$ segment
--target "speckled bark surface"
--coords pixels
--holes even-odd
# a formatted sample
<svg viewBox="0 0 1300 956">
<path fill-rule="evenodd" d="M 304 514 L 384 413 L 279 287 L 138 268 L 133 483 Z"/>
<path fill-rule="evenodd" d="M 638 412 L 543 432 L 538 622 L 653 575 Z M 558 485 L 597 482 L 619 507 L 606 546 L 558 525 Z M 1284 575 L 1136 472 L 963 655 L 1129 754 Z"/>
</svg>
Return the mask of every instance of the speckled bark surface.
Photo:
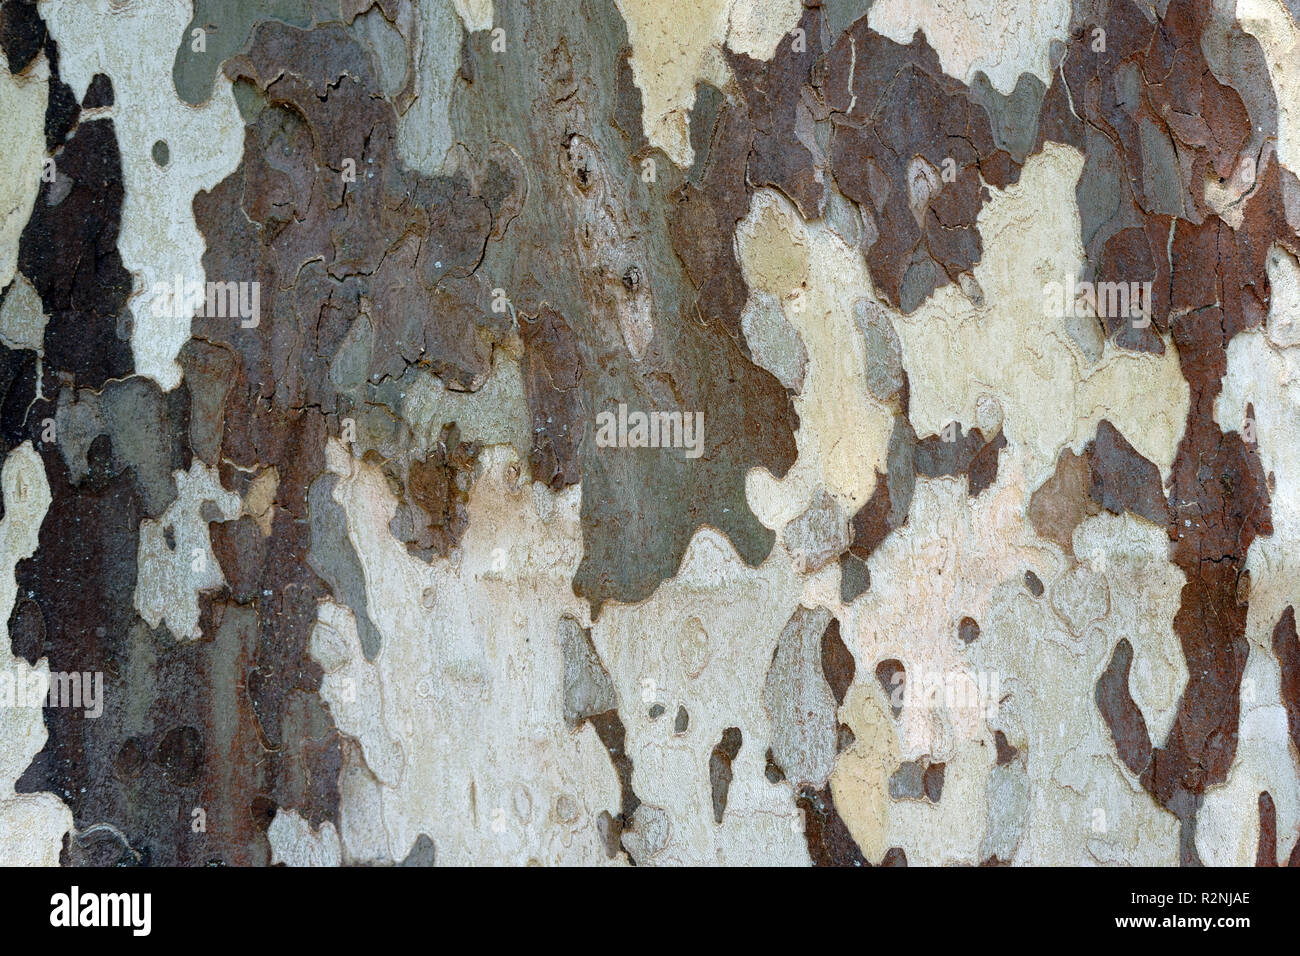
<svg viewBox="0 0 1300 956">
<path fill-rule="evenodd" d="M 1300 454 L 1300 280 L 1299 21 L 1282 0 L 1093 0 L 940 4 L 815 0 L 294 0 L 2 0 L 0 114 L 6 146 L 0 198 L 0 611 L 8 641 L 0 652 L 0 852 L 4 862 L 53 864 L 1082 865 L 1283 865 L 1300 861 Z M 26 700 L 33 676 L 79 695 Z"/>
</svg>

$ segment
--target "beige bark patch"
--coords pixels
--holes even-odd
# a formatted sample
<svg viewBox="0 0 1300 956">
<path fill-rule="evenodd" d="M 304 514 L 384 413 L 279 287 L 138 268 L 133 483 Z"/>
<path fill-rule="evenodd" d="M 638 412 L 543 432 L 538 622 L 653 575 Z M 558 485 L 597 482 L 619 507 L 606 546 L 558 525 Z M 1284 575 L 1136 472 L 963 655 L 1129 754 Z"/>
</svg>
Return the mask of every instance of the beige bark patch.
<svg viewBox="0 0 1300 956">
<path fill-rule="evenodd" d="M 866 342 L 853 314 L 853 302 L 872 288 L 861 252 L 848 246 L 822 222 L 804 224 L 792 204 L 775 190 L 763 189 L 754 192 L 749 215 L 738 225 L 736 242 L 741 265 L 750 288 L 771 294 L 783 303 L 785 316 L 803 344 L 807 358 L 801 392 L 792 400 L 801 424 L 795 435 L 799 458 L 781 481 L 759 468 L 747 476 L 747 499 L 756 516 L 769 527 L 778 528 L 808 507 L 815 489 L 823 486 L 850 515 L 868 499 L 875 487 L 875 471 L 884 469 L 886 449 L 893 422 L 893 409 L 871 396 L 867 376 Z"/>
<path fill-rule="evenodd" d="M 332 440 L 328 466 L 341 477 L 332 494 L 347 514 L 349 536 L 365 574 L 369 617 L 383 635 L 383 647 L 372 667 L 365 663 L 345 614 L 324 609 L 312 646 L 327 671 L 326 693 L 345 733 L 358 733 L 377 784 L 355 775 L 341 806 L 344 845 L 374 849 L 377 836 L 365 832 L 367 816 L 380 807 L 386 859 L 401 860 L 422 832 L 434 842 L 440 863 L 609 863 L 597 824 L 600 813 L 619 811 L 618 785 L 609 757 L 590 724 L 571 733 L 562 716 L 563 663 L 556 627 L 564 614 L 585 622 L 585 606 L 573 595 L 570 583 L 581 553 L 577 487 L 556 495 L 539 485 L 517 486 L 506 475 L 519 459 L 500 445 L 483 451 L 484 472 L 470 493 L 468 530 L 451 557 L 428 564 L 410 555 L 387 529 L 397 505 L 379 468 L 356 460 Z M 400 761 L 391 753 L 393 738 L 402 741 Z M 349 679 L 356 683 L 357 702 L 348 701 Z"/>
<path fill-rule="evenodd" d="M 1236 0 L 1236 15 L 1243 29 L 1258 40 L 1263 51 L 1276 94 L 1278 107 L 1277 154 L 1282 165 L 1294 172 L 1300 169 L 1300 66 L 1300 27 L 1292 18 L 1281 0 Z"/>
<path fill-rule="evenodd" d="M 1082 270 L 1083 258 L 1074 188 L 1082 168 L 1082 156 L 1069 146 L 1050 145 L 1026 163 L 1019 183 L 1004 191 L 996 190 L 978 218 L 985 254 L 973 272 L 984 293 L 985 306 L 976 307 L 953 286 L 943 287 L 911 316 L 894 316 L 912 389 L 911 419 L 919 436 L 938 434 L 948 422 L 976 423 L 979 398 L 992 395 L 1001 404 L 1008 441 L 1024 455 L 1033 486 L 1043 483 L 1055 466 L 1058 452 L 1067 445 L 1079 453 L 1103 418 L 1110 420 L 1133 446 L 1167 478 L 1185 421 L 1190 396 L 1171 341 L 1162 356 L 1125 351 L 1108 342 L 1101 360 L 1091 364 L 1064 328 L 1063 320 L 1045 308 L 1044 288 Z"/>
<path fill-rule="evenodd" d="M 115 101 L 112 114 L 123 163 L 124 202 L 118 247 L 124 266 L 134 275 L 134 290 L 129 303 L 134 319 L 131 341 L 136 372 L 157 382 L 165 392 L 177 387 L 182 377 L 176 355 L 190 336 L 190 317 L 172 295 L 177 276 L 184 282 L 253 282 L 257 276 L 206 276 L 201 261 L 205 246 L 194 220 L 191 201 L 198 190 L 209 190 L 236 169 L 242 155 L 244 128 L 227 78 L 218 74 L 211 99 L 198 108 L 187 105 L 176 94 L 171 73 L 177 43 L 192 15 L 189 0 L 151 0 L 126 4 L 109 0 L 49 0 L 40 11 L 60 48 L 60 75 L 80 101 L 95 73 L 104 73 L 112 79 Z M 167 143 L 169 162 L 160 167 L 151 153 L 158 139 Z"/>
<path fill-rule="evenodd" d="M 295 811 L 279 809 L 268 830 L 267 834 L 272 856 L 272 865 L 281 864 L 291 867 L 338 867 L 341 863 L 341 852 L 339 836 L 333 824 L 327 821 L 314 831 L 308 822 Z"/>
<path fill-rule="evenodd" d="M 177 641 L 193 640 L 200 637 L 198 600 L 200 592 L 218 589 L 225 581 L 220 565 L 212 551 L 208 523 L 203 514 L 205 502 L 213 503 L 224 521 L 234 519 L 240 514 L 240 496 L 222 489 L 218 473 L 196 458 L 188 472 L 176 470 L 177 497 L 158 521 L 146 518 L 141 521 L 137 561 L 136 609 L 150 626 L 155 628 L 165 622 Z"/>
<path fill-rule="evenodd" d="M 271 533 L 275 510 L 274 503 L 279 483 L 278 470 L 273 466 L 260 471 L 250 484 L 241 504 L 241 514 L 254 518 L 263 537 L 268 537 Z"/>
<path fill-rule="evenodd" d="M 861 684 L 855 684 L 841 709 L 841 717 L 855 735 L 855 744 L 840 757 L 830 779 L 832 795 L 837 809 L 862 853 L 869 861 L 878 861 L 889 848 L 887 841 L 890 804 L 887 781 L 897 766 L 899 750 L 889 711 Z"/>
<path fill-rule="evenodd" d="M 11 866 L 57 866 L 64 836 L 73 826 L 72 813 L 54 793 L 16 794 L 14 784 L 45 744 L 47 733 L 41 707 L 0 705 L 0 864 Z M 6 457 L 0 477 L 3 488 L 4 516 L 0 523 L 0 679 L 14 687 L 24 687 L 35 673 L 48 676 L 48 662 L 42 657 L 34 668 L 11 653 L 8 626 L 18 592 L 14 572 L 18 562 L 36 553 L 39 529 L 52 499 L 42 463 L 29 442 L 24 442 Z"/>
<path fill-rule="evenodd" d="M 920 29 L 938 54 L 945 72 L 970 86 L 977 71 L 983 71 L 999 92 L 1010 94 L 1022 73 L 1032 73 L 1047 85 L 1051 84 L 1050 44 L 1054 40 L 1068 40 L 1072 4 L 1067 0 L 1014 0 L 992 4 L 979 0 L 933 0 L 924 4 L 905 0 L 876 0 L 869 12 L 869 27 L 903 45 L 910 43 L 915 32 Z"/>
<path fill-rule="evenodd" d="M 30 349 L 39 351 L 43 348 L 44 330 L 49 318 L 43 313 L 43 306 L 38 293 L 24 275 L 17 273 L 0 308 L 0 340 L 10 349 Z"/>
<path fill-rule="evenodd" d="M 19 76 L 12 75 L 2 52 L 0 52 L 0 139 L 6 144 L 0 159 L 0 290 L 8 285 L 15 275 L 20 235 L 30 216 L 40 186 L 45 155 L 44 119 L 48 100 L 49 67 L 43 53 Z"/>
<path fill-rule="evenodd" d="M 734 51 L 765 61 L 771 59 L 784 35 L 797 25 L 803 6 L 793 0 L 775 0 L 774 4 L 751 0 L 668 0 L 615 0 L 627 26 L 632 51 L 630 59 L 634 80 L 642 94 L 643 127 L 650 143 L 664 151 L 679 167 L 688 168 L 695 162 L 688 129 L 698 81 L 707 82 L 722 90 L 732 81 L 723 50 L 724 43 Z"/>
</svg>

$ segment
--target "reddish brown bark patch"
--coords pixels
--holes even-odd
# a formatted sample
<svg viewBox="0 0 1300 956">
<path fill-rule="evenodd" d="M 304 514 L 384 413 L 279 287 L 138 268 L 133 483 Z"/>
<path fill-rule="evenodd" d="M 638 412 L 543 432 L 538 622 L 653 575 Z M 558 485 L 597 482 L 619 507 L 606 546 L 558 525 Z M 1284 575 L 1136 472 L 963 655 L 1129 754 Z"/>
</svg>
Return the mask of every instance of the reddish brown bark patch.
<svg viewBox="0 0 1300 956">
<path fill-rule="evenodd" d="M 1289 732 L 1293 744 L 1300 750 L 1300 639 L 1298 639 L 1294 608 L 1288 605 L 1272 634 L 1272 648 L 1279 665 L 1280 675 L 1280 693 L 1287 716 Z"/>
<path fill-rule="evenodd" d="M 1120 757 L 1131 772 L 1140 776 L 1146 772 L 1151 762 L 1152 748 L 1145 720 L 1129 689 L 1129 676 L 1133 654 L 1132 647 L 1126 639 L 1120 639 L 1106 668 L 1096 684 L 1095 693 L 1096 704 L 1110 730 Z"/>
<path fill-rule="evenodd" d="M 1276 811 L 1271 795 L 1266 791 L 1259 794 L 1257 806 L 1259 831 L 1255 866 L 1260 867 L 1274 867 L 1278 865 L 1277 856 Z"/>
<path fill-rule="evenodd" d="M 1108 420 L 1103 419 L 1098 425 L 1096 438 L 1086 446 L 1085 455 L 1090 471 L 1090 494 L 1094 502 L 1114 515 L 1129 511 L 1163 527 L 1168 523 L 1167 504 L 1157 466 L 1140 455 Z"/>
<path fill-rule="evenodd" d="M 1019 164 L 995 144 L 988 114 L 963 83 L 944 74 L 937 55 L 919 31 L 909 46 L 898 45 L 870 29 L 864 16 L 839 37 L 817 66 L 814 82 L 832 123 L 829 153 L 838 189 L 859 206 L 875 240 L 864 249 L 875 286 L 890 304 L 910 314 L 937 288 L 955 280 L 980 260 L 983 245 L 976 226 L 977 215 L 988 197 L 985 181 L 1003 188 L 1019 179 Z"/>
<path fill-rule="evenodd" d="M 525 347 L 523 370 L 524 385 L 532 418 L 532 444 L 529 461 L 532 477 L 555 490 L 577 483 L 581 478 L 579 452 L 586 416 L 583 408 L 581 388 L 583 371 L 581 355 L 576 337 L 562 316 L 554 309 L 544 308 L 538 316 L 521 315 L 519 326 Z"/>
<path fill-rule="evenodd" d="M 854 657 L 841 639 L 838 619 L 832 617 L 821 639 L 821 667 L 837 703 L 842 705 L 854 678 L 856 669 Z"/>
</svg>

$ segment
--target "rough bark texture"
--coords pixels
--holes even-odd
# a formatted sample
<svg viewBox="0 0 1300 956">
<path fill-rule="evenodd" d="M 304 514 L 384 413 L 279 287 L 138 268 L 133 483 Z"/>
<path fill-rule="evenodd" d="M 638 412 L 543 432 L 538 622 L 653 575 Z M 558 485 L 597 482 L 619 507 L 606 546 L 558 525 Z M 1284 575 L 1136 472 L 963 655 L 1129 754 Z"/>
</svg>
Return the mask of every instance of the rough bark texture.
<svg viewBox="0 0 1300 956">
<path fill-rule="evenodd" d="M 1300 453 L 1300 330 L 1300 21 L 1283 0 L 1030 0 L 932 5 L 902 0 L 293 0 L 275 4 L 197 0 L 0 0 L 0 486 L 0 832 L 0 862 L 53 864 L 1259 864 L 1300 863 Z"/>
</svg>

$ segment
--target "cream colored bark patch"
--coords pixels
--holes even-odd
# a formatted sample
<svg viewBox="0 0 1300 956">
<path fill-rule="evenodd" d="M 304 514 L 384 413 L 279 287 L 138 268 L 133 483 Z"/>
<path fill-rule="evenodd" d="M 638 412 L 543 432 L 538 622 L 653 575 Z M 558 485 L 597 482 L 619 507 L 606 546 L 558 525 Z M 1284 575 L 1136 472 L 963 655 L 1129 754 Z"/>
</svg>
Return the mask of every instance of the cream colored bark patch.
<svg viewBox="0 0 1300 956">
<path fill-rule="evenodd" d="M 486 29 L 491 23 L 491 2 L 481 4 L 487 7 L 486 23 L 480 27 L 473 14 L 461 9 L 466 3 L 457 3 L 454 12 L 448 0 L 425 0 L 415 10 L 417 38 L 413 46 L 415 62 L 415 95 L 408 108 L 399 116 L 397 144 L 399 155 L 406 164 L 430 176 L 439 174 L 454 139 L 449 120 L 449 108 L 453 80 L 460 63 L 459 55 L 463 26 L 457 19 L 458 13 L 467 30 Z"/>
<path fill-rule="evenodd" d="M 136 609 L 150 626 L 156 628 L 164 621 L 177 641 L 193 640 L 200 637 L 198 600 L 200 592 L 216 589 L 226 582 L 212 550 L 204 505 L 211 502 L 222 520 L 232 520 L 240 514 L 240 496 L 222 489 L 218 473 L 196 458 L 188 471 L 175 471 L 177 496 L 158 522 L 148 518 L 141 520 L 137 562 Z"/>
<path fill-rule="evenodd" d="M 44 121 L 48 98 L 49 67 L 43 53 L 18 77 L 10 73 L 4 54 L 0 51 L 0 138 L 5 145 L 0 157 L 0 291 L 14 279 L 20 236 L 31 214 L 45 168 L 43 162 L 45 155 Z"/>
<path fill-rule="evenodd" d="M 1168 531 L 1128 513 L 1120 516 L 1105 514 L 1084 520 L 1074 532 L 1075 554 L 1088 562 L 1097 583 L 1062 596 L 1069 584 L 1064 581 L 1053 584 L 1053 604 L 1067 606 L 1073 597 L 1083 608 L 1062 616 L 1073 636 L 1114 648 L 1121 638 L 1129 640 L 1134 649 L 1129 679 L 1130 694 L 1143 713 L 1151 740 L 1158 745 L 1166 739 L 1189 676 L 1181 645 L 1172 625 L 1187 577 L 1169 558 Z M 1088 619 L 1088 604 L 1103 612 L 1102 592 L 1105 596 L 1104 611 L 1095 622 Z"/>
<path fill-rule="evenodd" d="M 64 836 L 73 826 L 72 813 L 54 793 L 16 794 L 15 783 L 48 739 L 41 706 L 17 706 L 18 695 L 10 702 L 6 693 L 0 712 L 0 866 L 57 866 Z M 4 516 L 0 523 L 0 684 L 12 691 L 29 686 L 33 675 L 40 674 L 48 678 L 48 662 L 42 657 L 34 668 L 11 653 L 8 624 L 15 603 L 17 588 L 14 571 L 18 562 L 36 553 L 39 529 L 52 501 L 42 462 L 27 441 L 6 457 L 0 477 L 3 488 Z"/>
<path fill-rule="evenodd" d="M 1224 783 L 1208 789 L 1197 817 L 1196 846 L 1203 863 L 1210 866 L 1255 866 L 1259 832 L 1258 795 L 1266 790 L 1273 799 L 1276 813 L 1277 855 L 1284 864 L 1289 858 L 1300 830 L 1300 773 L 1295 748 L 1290 745 L 1286 710 L 1281 701 L 1279 668 L 1270 648 L 1253 639 L 1243 678 L 1236 758 Z"/>
<path fill-rule="evenodd" d="M 421 833 L 431 837 L 440 862 L 609 863 L 599 817 L 619 812 L 619 790 L 611 760 L 589 723 L 571 731 L 564 718 L 564 664 L 559 628 L 564 617 L 585 623 L 587 610 L 573 595 L 570 582 L 581 552 L 577 487 L 556 495 L 537 484 L 520 487 L 509 476 L 519 459 L 503 445 L 484 450 L 484 471 L 471 492 L 469 529 L 451 558 L 430 565 L 411 557 L 387 530 L 396 505 L 379 470 L 349 457 L 335 442 L 328 460 L 341 479 L 335 489 L 367 582 L 368 612 L 385 639 L 374 665 L 364 662 L 351 613 L 328 602 L 322 606 L 311 650 L 326 672 L 322 691 L 342 731 L 360 742 L 366 765 L 349 770 L 343 792 L 343 844 L 365 858 L 401 859 Z M 798 605 L 803 586 L 780 549 L 757 569 L 746 566 L 723 536 L 704 528 L 691 540 L 678 574 L 638 606 L 607 605 L 590 634 L 626 731 L 625 751 L 634 764 L 633 787 L 644 806 L 623 844 L 644 863 L 808 863 L 791 786 L 770 784 L 763 771 L 773 732 L 761 695 L 782 626 Z M 709 755 L 730 726 L 743 734 L 721 825 L 714 822 Z M 372 829 L 377 806 L 383 821 L 382 836 Z"/>
<path fill-rule="evenodd" d="M 839 717 L 853 732 L 856 742 L 838 757 L 830 780 L 835 804 L 865 856 L 876 863 L 892 846 L 902 847 L 910 860 L 924 863 L 977 862 L 986 819 L 985 782 L 992 764 L 993 731 L 1011 671 L 1004 666 L 983 666 L 957 639 L 959 618 L 969 615 L 986 625 L 995 596 L 1008 580 L 1019 580 L 1026 567 L 1037 567 L 1046 577 L 1056 564 L 1023 518 L 1027 486 L 1017 463 L 1011 458 L 999 471 L 998 481 L 977 498 L 970 499 L 963 479 L 917 479 L 908 524 L 891 533 L 870 559 L 871 588 L 847 607 L 838 602 L 838 581 L 829 590 L 815 590 L 840 619 L 842 638 L 855 659 L 857 675 Z M 902 761 L 923 758 L 947 765 L 942 800 L 892 800 L 888 783 Z M 878 685 L 875 668 L 885 659 L 902 662 L 906 681 L 887 690 Z M 811 582 L 803 600 L 806 605 L 815 589 Z M 890 707 L 902 707 L 896 719 Z"/>
<path fill-rule="evenodd" d="M 1258 39 L 1276 92 L 1278 111 L 1277 148 L 1281 164 L 1293 172 L 1300 171 L 1300 28 L 1280 0 L 1237 0 L 1236 15 L 1243 29 Z"/>
<path fill-rule="evenodd" d="M 211 98 L 199 108 L 188 106 L 177 97 L 171 76 L 176 46 L 192 14 L 188 0 L 137 0 L 129 4 L 108 0 L 49 0 L 40 10 L 60 50 L 60 74 L 80 101 L 95 73 L 104 73 L 112 79 L 115 101 L 112 114 L 122 158 L 125 194 L 118 248 L 125 266 L 134 275 L 134 290 L 129 303 L 134 319 L 131 340 L 136 373 L 153 379 L 166 392 L 178 386 L 182 376 L 176 355 L 190 336 L 190 315 L 174 298 L 175 282 L 254 282 L 257 276 L 206 276 L 201 261 L 205 246 L 193 218 L 192 200 L 197 191 L 210 189 L 236 169 L 242 155 L 244 128 L 227 79 L 219 73 Z M 152 156 L 153 144 L 161 139 L 168 145 L 169 162 L 161 167 Z"/>
<path fill-rule="evenodd" d="M 1298 601 L 1295 586 L 1300 577 L 1300 558 L 1293 543 L 1300 535 L 1300 449 L 1295 436 L 1300 433 L 1300 350 L 1273 348 L 1263 330 L 1257 329 L 1237 335 L 1228 346 L 1227 372 L 1215 409 L 1215 419 L 1223 430 L 1248 436 L 1252 431 L 1257 442 L 1252 447 L 1259 456 L 1262 473 L 1274 477 L 1269 503 L 1274 534 L 1253 540 L 1245 564 L 1251 575 L 1247 633 L 1255 647 L 1270 648 L 1272 631 L 1286 607 Z M 1278 311 L 1276 302 L 1269 319 L 1270 325 Z"/>
<path fill-rule="evenodd" d="M 281 864 L 292 867 L 320 867 L 339 866 L 341 862 L 341 848 L 338 834 L 332 823 L 327 821 L 315 830 L 296 811 L 279 809 L 267 831 L 272 857 L 272 865 Z"/>
<path fill-rule="evenodd" d="M 801 0 L 732 0 L 726 42 L 727 47 L 732 51 L 760 61 L 771 60 L 784 36 L 795 27 L 799 20 L 803 5 Z"/>
<path fill-rule="evenodd" d="M 741 266 L 752 296 L 767 295 L 777 300 L 802 344 L 798 360 L 806 359 L 801 392 L 792 400 L 801 424 L 795 435 L 799 458 L 781 481 L 759 468 L 747 475 L 747 499 L 756 516 L 769 527 L 778 528 L 807 508 L 817 487 L 825 487 L 848 515 L 857 510 L 875 490 L 875 470 L 884 470 L 886 449 L 893 422 L 893 409 L 872 398 L 868 384 L 866 344 L 853 313 L 853 302 L 872 288 L 861 252 L 848 246 L 822 222 L 805 224 L 791 203 L 774 189 L 755 190 L 749 214 L 737 227 L 736 242 Z"/>
<path fill-rule="evenodd" d="M 803 586 L 783 549 L 776 549 L 759 568 L 747 567 L 724 536 L 707 527 L 695 533 L 675 577 L 663 582 L 650 599 L 636 606 L 606 605 L 591 636 L 615 683 L 627 732 L 627 751 L 635 766 L 634 787 L 639 798 L 656 809 L 667 830 L 649 861 L 659 865 L 808 865 L 808 855 L 790 782 L 774 785 L 765 777 L 765 753 L 774 743 L 773 718 L 764 702 L 764 689 L 780 635 L 801 601 Z M 727 728 L 738 728 L 743 741 L 734 762 L 721 825 L 715 822 L 709 758 Z M 679 733 L 673 718 L 681 709 L 687 714 L 687 728 Z M 656 705 L 663 708 L 663 716 L 650 716 Z"/>
<path fill-rule="evenodd" d="M 1251 578 L 1247 626 L 1250 654 L 1242 681 L 1238 752 L 1227 781 L 1207 792 L 1197 825 L 1197 849 L 1208 865 L 1252 865 L 1258 832 L 1257 796 L 1266 789 L 1275 801 L 1279 855 L 1284 862 L 1292 851 L 1300 821 L 1300 770 L 1289 736 L 1277 662 L 1272 650 L 1272 633 L 1286 608 L 1296 604 L 1295 582 L 1300 579 L 1300 563 L 1293 543 L 1300 534 L 1300 452 L 1295 439 L 1300 427 L 1300 352 L 1293 348 L 1279 349 L 1273 343 L 1273 331 L 1287 315 L 1287 302 L 1274 298 L 1266 331 L 1259 329 L 1237 335 L 1228 347 L 1228 368 L 1214 414 L 1221 428 L 1249 437 L 1253 433 L 1262 471 L 1274 479 L 1270 499 L 1273 535 L 1254 539 L 1245 562 Z"/>
<path fill-rule="evenodd" d="M 1050 44 L 1054 40 L 1068 40 L 1072 4 L 1067 0 L 1009 0 L 992 4 L 982 0 L 932 0 L 923 4 L 909 0 L 876 0 L 869 11 L 869 27 L 903 45 L 910 43 L 916 30 L 921 30 L 938 55 L 945 72 L 969 85 L 978 71 L 983 71 L 1002 94 L 1011 94 L 1021 73 L 1032 73 L 1047 85 L 1051 84 Z"/>
<path fill-rule="evenodd" d="M 979 399 L 991 397 L 1001 404 L 1008 441 L 1025 452 L 1027 473 L 1034 488 L 1049 476 L 1060 450 L 1068 444 L 1077 452 L 1094 437 L 1099 420 L 1108 419 L 1167 479 L 1185 421 L 1190 396 L 1172 342 L 1166 339 L 1163 356 L 1125 351 L 1108 342 L 1100 359 L 1091 364 L 1058 317 L 1046 305 L 1048 285 L 1081 273 L 1083 259 L 1074 189 L 1082 168 L 1082 156 L 1069 146 L 1050 145 L 1026 163 L 1019 184 L 1003 191 L 991 188 L 992 198 L 978 217 L 985 253 L 973 273 L 984 293 L 984 306 L 975 306 L 953 285 L 939 289 L 914 315 L 894 317 L 912 387 L 911 419 L 919 436 L 938 434 L 949 421 L 977 424 Z"/>
<path fill-rule="evenodd" d="M 962 478 L 917 479 L 908 523 L 892 532 L 869 559 L 871 589 L 848 606 L 833 607 L 856 663 L 856 680 L 840 716 L 855 731 L 856 745 L 839 756 L 831 781 L 836 805 L 869 860 L 898 845 L 915 864 L 979 863 L 996 850 L 1004 862 L 1062 864 L 1131 861 L 1162 865 L 1177 862 L 1177 820 L 1158 806 L 1122 766 L 1093 702 L 1095 682 L 1121 636 L 1135 643 L 1133 690 L 1160 740 L 1187 678 L 1172 626 L 1183 576 L 1168 560 L 1165 529 L 1130 516 L 1093 518 L 1076 532 L 1076 549 L 1090 563 L 1070 567 L 1060 549 L 1038 538 L 1024 516 L 1029 494 L 1025 453 L 1013 445 L 1003 450 L 996 482 L 972 500 Z M 946 764 L 940 800 L 890 798 L 888 782 L 902 760 Z M 887 659 L 901 662 L 906 677 L 892 689 L 878 687 L 875 668 Z M 1006 767 L 994 767 L 997 730 L 1027 756 Z M 959 621 L 966 616 L 977 622 L 980 635 L 968 645 L 959 638 Z M 1024 572 L 1034 570 L 1046 587 L 1038 598 L 1025 586 Z M 869 708 L 856 694 L 874 698 Z"/>
<path fill-rule="evenodd" d="M 44 314 L 40 296 L 24 275 L 17 273 L 0 308 L 0 340 L 10 349 L 27 349 L 41 351 L 43 347 L 44 330 L 49 318 Z"/>
<path fill-rule="evenodd" d="M 1279 348 L 1286 348 L 1300 344 L 1300 263 L 1289 251 L 1276 244 L 1271 251 L 1267 264 L 1271 292 L 1270 311 L 1266 324 L 1268 342 Z"/>
<path fill-rule="evenodd" d="M 618 782 L 609 757 L 589 723 L 572 732 L 562 719 L 563 660 L 556 630 L 563 615 L 586 621 L 585 605 L 573 595 L 570 582 L 581 554 L 577 487 L 556 496 L 540 485 L 516 486 L 505 474 L 519 459 L 503 446 L 484 449 L 483 472 L 470 494 L 468 530 L 451 558 L 428 564 L 410 555 L 387 529 L 397 505 L 379 468 L 351 458 L 337 442 L 330 442 L 329 467 L 341 477 L 332 493 L 347 515 L 349 536 L 363 568 L 371 620 L 383 635 L 382 650 L 372 666 L 365 663 L 346 614 L 324 605 L 312 646 L 327 672 L 324 691 L 344 732 L 359 735 L 369 772 L 353 771 L 341 807 L 344 845 L 373 855 L 381 836 L 367 829 L 377 806 L 383 823 L 384 858 L 401 861 L 422 833 L 432 839 L 440 864 L 608 863 L 598 817 L 619 811 Z"/>
<path fill-rule="evenodd" d="M 649 143 L 663 150 L 679 167 L 690 167 L 695 160 L 689 133 L 689 114 L 694 104 L 696 83 L 703 81 L 724 90 L 732 80 L 722 46 L 764 61 L 772 59 L 783 36 L 797 25 L 802 8 L 798 0 L 692 0 L 615 0 L 625 21 L 632 50 L 630 60 L 634 81 L 641 91 L 643 124 Z"/>
<path fill-rule="evenodd" d="M 456 11 L 462 22 L 466 31 L 471 32 L 490 29 L 493 21 L 493 0 L 452 0 Z"/>
<path fill-rule="evenodd" d="M 355 738 L 361 745 L 367 766 L 381 783 L 391 787 L 398 786 L 401 780 L 403 752 L 399 742 L 383 724 L 383 696 L 379 669 L 365 660 L 360 644 L 354 615 L 350 610 L 331 601 L 325 601 L 319 606 L 317 622 L 311 637 L 311 654 L 325 671 L 320 693 L 329 706 L 336 725 L 344 733 Z"/>
</svg>

